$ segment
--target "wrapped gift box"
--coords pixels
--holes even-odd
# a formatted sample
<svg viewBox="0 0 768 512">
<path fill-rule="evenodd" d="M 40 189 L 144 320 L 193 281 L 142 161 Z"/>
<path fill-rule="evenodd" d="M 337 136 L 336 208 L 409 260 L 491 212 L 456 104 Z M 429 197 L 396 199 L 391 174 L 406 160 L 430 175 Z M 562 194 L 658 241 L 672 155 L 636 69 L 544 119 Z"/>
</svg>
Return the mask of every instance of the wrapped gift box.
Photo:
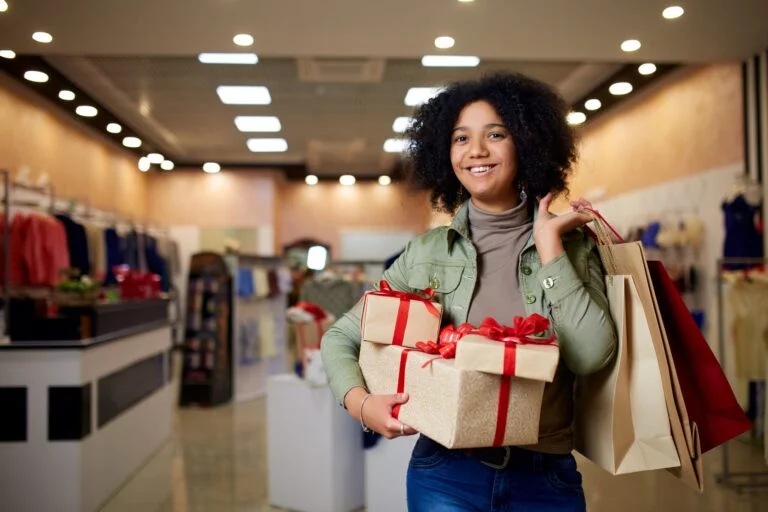
<svg viewBox="0 0 768 512">
<path fill-rule="evenodd" d="M 385 280 L 381 282 L 380 291 L 367 293 L 364 298 L 364 304 L 361 319 L 361 335 L 363 341 L 409 347 L 415 347 L 417 342 L 428 341 L 437 341 L 439 333 L 442 315 L 442 305 L 430 301 L 432 293 L 412 294 L 391 290 Z"/>
<path fill-rule="evenodd" d="M 487 318 L 476 328 L 466 323 L 457 329 L 448 326 L 441 334 L 441 341 L 448 341 L 456 343 L 456 366 L 463 369 L 551 382 L 554 378 L 559 360 L 559 348 L 554 334 L 548 337 L 543 336 L 550 328 L 549 320 L 539 315 L 535 314 L 528 317 L 516 317 L 512 326 L 503 326 L 491 318 Z"/>
<path fill-rule="evenodd" d="M 538 442 L 540 411 L 545 383 L 541 381 L 496 375 L 458 368 L 455 360 L 443 359 L 431 354 L 396 346 L 362 342 L 359 363 L 370 392 L 378 394 L 392 394 L 404 391 L 409 393 L 409 401 L 396 411 L 399 420 L 448 448 L 466 448 L 534 444 Z M 499 405 L 506 401 L 506 408 Z"/>
<path fill-rule="evenodd" d="M 323 334 L 336 321 L 335 317 L 313 304 L 307 303 L 299 303 L 298 305 L 288 310 L 288 347 L 293 356 L 294 360 L 299 360 L 306 365 L 306 351 L 311 350 L 319 350 Z"/>
</svg>

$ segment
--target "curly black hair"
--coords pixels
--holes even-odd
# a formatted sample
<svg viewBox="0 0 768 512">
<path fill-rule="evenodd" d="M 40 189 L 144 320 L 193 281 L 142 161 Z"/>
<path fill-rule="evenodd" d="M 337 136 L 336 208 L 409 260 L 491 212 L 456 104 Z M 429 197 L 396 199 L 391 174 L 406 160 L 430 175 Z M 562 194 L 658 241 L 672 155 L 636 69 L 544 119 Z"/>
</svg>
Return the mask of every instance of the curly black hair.
<svg viewBox="0 0 768 512">
<path fill-rule="evenodd" d="M 513 139 L 517 155 L 517 186 L 524 189 L 530 198 L 542 197 L 550 192 L 559 194 L 567 190 L 567 179 L 577 155 L 575 134 L 566 119 L 570 106 L 548 85 L 519 73 L 504 73 L 485 76 L 477 80 L 453 83 L 418 109 L 413 122 L 404 135 L 408 142 L 406 151 L 408 179 L 416 189 L 430 191 L 433 208 L 453 213 L 469 194 L 456 177 L 450 161 L 451 135 L 460 113 L 465 106 L 476 101 L 484 100 L 491 104 L 503 120 Z"/>
</svg>

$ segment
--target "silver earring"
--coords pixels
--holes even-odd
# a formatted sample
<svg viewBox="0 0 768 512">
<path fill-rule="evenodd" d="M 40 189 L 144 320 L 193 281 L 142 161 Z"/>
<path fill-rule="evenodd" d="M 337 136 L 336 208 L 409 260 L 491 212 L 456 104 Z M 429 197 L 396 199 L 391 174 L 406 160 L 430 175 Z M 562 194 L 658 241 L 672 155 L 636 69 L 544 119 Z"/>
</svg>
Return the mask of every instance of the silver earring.
<svg viewBox="0 0 768 512">
<path fill-rule="evenodd" d="M 522 203 L 527 201 L 527 192 L 524 190 L 526 189 L 521 189 L 519 196 Z"/>
</svg>

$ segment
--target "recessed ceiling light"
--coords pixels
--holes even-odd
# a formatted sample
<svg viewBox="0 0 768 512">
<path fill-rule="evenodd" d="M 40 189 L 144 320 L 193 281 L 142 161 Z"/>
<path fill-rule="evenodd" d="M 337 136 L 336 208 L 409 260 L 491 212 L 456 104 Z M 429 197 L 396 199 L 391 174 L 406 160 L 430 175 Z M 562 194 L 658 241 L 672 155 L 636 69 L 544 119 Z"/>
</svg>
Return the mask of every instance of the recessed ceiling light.
<svg viewBox="0 0 768 512">
<path fill-rule="evenodd" d="M 435 39 L 434 44 L 436 48 L 441 49 L 447 49 L 452 48 L 455 44 L 455 38 L 448 36 L 440 36 Z"/>
<path fill-rule="evenodd" d="M 399 117 L 394 120 L 392 127 L 392 130 L 397 133 L 403 133 L 409 128 L 413 121 L 413 118 L 409 117 Z"/>
<path fill-rule="evenodd" d="M 40 43 L 47 44 L 52 42 L 54 37 L 50 34 L 46 32 L 35 32 L 32 36 L 33 40 L 34 40 Z"/>
<path fill-rule="evenodd" d="M 49 78 L 47 74 L 43 72 L 37 71 L 25 71 L 24 78 L 29 81 L 37 83 L 43 83 L 47 82 Z"/>
<path fill-rule="evenodd" d="M 0 12 L 6 12 L 8 9 L 8 5 L 6 1 L 7 0 L 0 0 Z"/>
<path fill-rule="evenodd" d="M 427 55 L 422 58 L 422 66 L 427 67 L 474 67 L 478 66 L 480 62 L 480 58 L 476 56 L 461 56 L 439 55 Z"/>
<path fill-rule="evenodd" d="M 244 132 L 279 132 L 281 129 L 281 124 L 279 118 L 274 116 L 237 116 L 235 119 L 235 124 L 239 131 Z"/>
<path fill-rule="evenodd" d="M 61 100 L 66 101 L 73 101 L 76 97 L 75 93 L 69 90 L 61 90 L 58 96 Z"/>
<path fill-rule="evenodd" d="M 282 138 L 266 138 L 258 139 L 254 138 L 247 141 L 248 149 L 252 152 L 286 152 L 288 148 L 288 145 L 286 140 Z"/>
<path fill-rule="evenodd" d="M 142 143 L 142 142 L 139 138 L 128 136 L 130 137 L 125 137 L 122 142 L 125 147 L 130 148 L 137 148 L 141 147 Z"/>
<path fill-rule="evenodd" d="M 621 47 L 622 51 L 627 52 L 634 52 L 640 49 L 642 45 L 640 41 L 635 39 L 629 39 L 631 40 L 626 40 L 622 42 Z"/>
<path fill-rule="evenodd" d="M 384 151 L 388 153 L 400 153 L 404 151 L 406 141 L 403 139 L 387 139 L 383 146 Z"/>
<path fill-rule="evenodd" d="M 602 105 L 601 101 L 597 99 L 590 99 L 586 101 L 584 105 L 587 110 L 594 111 L 600 109 Z"/>
<path fill-rule="evenodd" d="M 98 115 L 98 111 L 95 107 L 88 105 L 81 105 L 76 108 L 76 114 L 85 117 L 94 117 Z"/>
<path fill-rule="evenodd" d="M 390 185 L 391 183 L 391 179 L 388 175 L 383 175 L 379 177 L 378 181 L 380 185 L 385 186 Z"/>
<path fill-rule="evenodd" d="M 165 159 L 163 155 L 159 153 L 151 153 L 147 155 L 147 157 L 152 164 L 161 164 Z"/>
<path fill-rule="evenodd" d="M 669 6 L 663 10 L 662 14 L 665 19 L 675 19 L 681 17 L 685 12 L 683 7 L 679 6 Z"/>
<path fill-rule="evenodd" d="M 631 93 L 633 89 L 633 87 L 630 83 L 626 82 L 616 82 L 609 87 L 609 92 L 614 95 L 625 95 Z"/>
<path fill-rule="evenodd" d="M 208 162 L 204 164 L 202 168 L 204 172 L 208 173 L 213 174 L 220 172 L 221 168 L 221 166 L 217 163 L 212 162 Z"/>
<path fill-rule="evenodd" d="M 200 53 L 198 59 L 201 63 L 210 64 L 227 64 L 250 65 L 257 64 L 259 60 L 257 55 L 253 53 Z"/>
<path fill-rule="evenodd" d="M 246 47 L 254 45 L 254 37 L 249 34 L 239 34 L 233 37 L 233 41 L 236 45 Z"/>
<path fill-rule="evenodd" d="M 567 122 L 572 125 L 577 125 L 581 124 L 585 122 L 587 117 L 584 113 L 580 112 L 570 112 L 567 116 Z"/>
<path fill-rule="evenodd" d="M 350 175 L 343 175 L 339 177 L 339 182 L 341 185 L 348 186 L 354 185 L 356 183 L 356 179 L 354 176 Z"/>
<path fill-rule="evenodd" d="M 172 161 L 168 160 L 164 160 L 160 165 L 162 170 L 168 171 L 172 171 L 174 168 L 174 164 Z"/>
<path fill-rule="evenodd" d="M 223 103 L 230 105 L 269 105 L 271 102 L 271 96 L 267 87 L 261 86 L 218 86 L 217 93 Z"/>
<path fill-rule="evenodd" d="M 656 72 L 657 71 L 657 67 L 655 64 L 651 63 L 645 63 L 641 65 L 640 65 L 638 69 L 638 72 L 642 75 L 650 75 Z"/>
<path fill-rule="evenodd" d="M 313 186 L 318 184 L 319 180 L 317 176 L 315 175 L 307 175 L 305 178 L 305 183 L 308 185 Z"/>
<path fill-rule="evenodd" d="M 109 123 L 106 128 L 106 130 L 110 133 L 114 134 L 118 134 L 122 132 L 122 127 L 120 124 L 116 123 Z"/>
<path fill-rule="evenodd" d="M 139 159 L 138 164 L 138 169 L 142 172 L 146 172 L 150 170 L 151 164 L 149 160 L 146 156 L 144 156 Z"/>
<path fill-rule="evenodd" d="M 406 106 L 415 107 L 419 106 L 439 94 L 444 89 L 436 87 L 415 87 L 409 89 L 404 100 Z"/>
<path fill-rule="evenodd" d="M 13 59 L 16 57 L 16 53 L 14 51 L 10 50 L 0 50 L 0 57 L 7 59 Z"/>
</svg>

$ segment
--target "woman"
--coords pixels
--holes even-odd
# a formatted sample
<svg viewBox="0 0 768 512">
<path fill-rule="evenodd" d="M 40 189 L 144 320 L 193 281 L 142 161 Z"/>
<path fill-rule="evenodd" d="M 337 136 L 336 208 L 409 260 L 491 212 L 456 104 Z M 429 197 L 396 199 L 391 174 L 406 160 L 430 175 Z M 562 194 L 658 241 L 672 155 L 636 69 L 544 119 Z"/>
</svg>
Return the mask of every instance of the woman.
<svg viewBox="0 0 768 512">
<path fill-rule="evenodd" d="M 571 203 L 572 211 L 556 217 L 547 211 L 554 196 L 566 190 L 566 180 L 576 156 L 575 138 L 566 121 L 567 106 L 547 85 L 519 74 L 505 74 L 453 85 L 420 108 L 407 135 L 411 143 L 412 180 L 417 186 L 430 191 L 433 206 L 455 214 L 451 227 L 439 227 L 413 240 L 384 276 L 393 288 L 409 292 L 432 287 L 444 309 L 444 317 L 455 325 L 468 321 L 476 326 L 487 316 L 509 325 L 515 316 L 537 313 L 549 317 L 557 334 L 562 357 L 554 381 L 546 386 L 542 406 L 539 441 L 536 446 L 459 450 L 449 450 L 421 435 L 412 454 L 407 477 L 409 512 L 456 510 L 489 511 L 503 510 L 582 511 L 586 509 L 580 474 L 572 454 L 574 376 L 592 373 L 607 365 L 615 353 L 616 339 L 604 287 L 603 271 L 593 242 L 580 228 L 591 219 L 578 211 L 589 204 L 582 200 Z M 392 417 L 392 406 L 408 401 L 408 396 L 368 395 L 358 363 L 360 340 L 360 305 L 335 324 L 323 337 L 322 354 L 334 394 L 353 417 L 388 438 L 416 433 Z"/>
</svg>

